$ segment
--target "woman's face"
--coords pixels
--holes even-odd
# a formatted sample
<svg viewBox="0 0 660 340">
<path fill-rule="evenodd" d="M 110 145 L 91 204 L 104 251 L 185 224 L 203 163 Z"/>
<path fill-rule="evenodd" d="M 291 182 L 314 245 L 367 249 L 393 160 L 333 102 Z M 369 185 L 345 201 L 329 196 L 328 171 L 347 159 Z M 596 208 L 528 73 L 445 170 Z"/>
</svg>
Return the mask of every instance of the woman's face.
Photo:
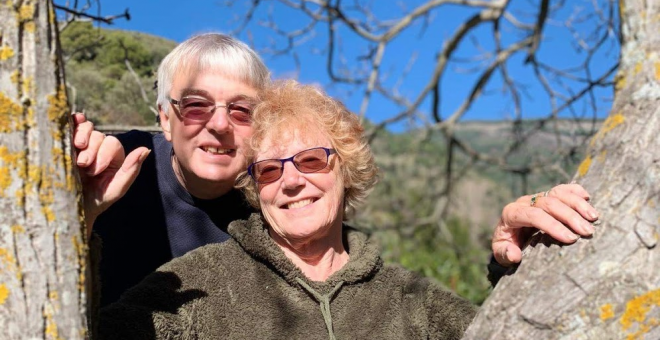
<svg viewBox="0 0 660 340">
<path fill-rule="evenodd" d="M 319 240 L 328 235 L 332 231 L 340 233 L 343 215 L 344 186 L 339 169 L 340 163 L 337 154 L 331 154 L 328 159 L 328 166 L 323 170 L 312 173 L 301 173 L 292 162 L 285 162 L 282 176 L 276 181 L 265 184 L 259 184 L 259 198 L 263 214 L 270 226 L 272 231 L 290 243 L 304 243 L 315 240 Z M 298 130 L 289 133 L 265 139 L 256 157 L 256 161 L 268 159 L 281 159 L 290 157 L 301 151 L 317 147 L 333 148 L 330 142 L 320 131 L 313 129 L 306 129 L 302 133 Z"/>
</svg>

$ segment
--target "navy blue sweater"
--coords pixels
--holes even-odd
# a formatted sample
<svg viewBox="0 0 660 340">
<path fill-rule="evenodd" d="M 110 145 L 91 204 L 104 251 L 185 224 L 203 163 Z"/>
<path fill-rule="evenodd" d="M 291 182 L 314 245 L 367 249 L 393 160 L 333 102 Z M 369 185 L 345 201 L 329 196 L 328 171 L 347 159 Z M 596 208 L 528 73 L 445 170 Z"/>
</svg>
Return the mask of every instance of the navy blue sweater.
<svg viewBox="0 0 660 340">
<path fill-rule="evenodd" d="M 210 200 L 204 200 L 193 197 L 179 184 L 171 164 L 172 147 L 162 134 L 154 134 L 138 131 L 132 131 L 118 136 L 127 154 L 141 145 L 153 150 L 145 161 L 136 180 L 124 197 L 114 204 L 95 221 L 94 230 L 101 237 L 103 244 L 100 267 L 101 281 L 101 305 L 104 306 L 117 300 L 124 291 L 140 282 L 143 278 L 165 263 L 203 245 L 222 242 L 230 238 L 226 232 L 229 222 L 239 219 L 246 219 L 254 210 L 247 204 L 239 191 L 233 190 L 219 198 Z"/>
</svg>

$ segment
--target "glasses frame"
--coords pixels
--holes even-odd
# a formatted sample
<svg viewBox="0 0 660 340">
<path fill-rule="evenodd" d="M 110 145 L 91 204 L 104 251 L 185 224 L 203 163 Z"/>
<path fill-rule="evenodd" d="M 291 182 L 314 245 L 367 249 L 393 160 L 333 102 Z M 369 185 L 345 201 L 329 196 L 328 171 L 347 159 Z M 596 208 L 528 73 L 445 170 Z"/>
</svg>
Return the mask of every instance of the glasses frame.
<svg viewBox="0 0 660 340">
<path fill-rule="evenodd" d="M 198 97 L 209 102 L 214 104 L 213 105 L 209 105 L 210 111 L 208 112 L 209 116 L 208 118 L 200 121 L 208 122 L 211 118 L 215 112 L 217 108 L 221 107 L 225 108 L 225 112 L 230 119 L 229 120 L 234 124 L 242 126 L 250 126 L 252 121 L 252 115 L 253 109 L 250 109 L 249 116 L 250 114 L 250 122 L 242 122 L 234 118 L 230 110 L 230 106 L 234 105 L 238 105 L 238 103 L 232 102 L 225 103 L 224 105 L 215 103 L 214 101 L 203 97 Z M 169 103 L 176 107 L 181 117 L 186 118 L 181 109 L 180 105 L 181 101 L 185 99 L 194 96 L 187 96 L 183 97 L 179 100 L 174 99 L 168 96 L 167 98 Z"/>
<path fill-rule="evenodd" d="M 328 167 L 330 155 L 337 153 L 335 149 L 328 148 L 322 147 L 316 147 L 304 150 L 297 153 L 290 157 L 281 159 L 267 159 L 256 162 L 250 164 L 247 170 L 248 173 L 255 182 L 259 184 L 265 184 L 274 182 L 280 179 L 284 172 L 284 164 L 290 161 L 299 172 L 304 173 L 313 173 L 318 172 Z M 324 150 L 326 155 L 325 166 L 317 170 L 311 171 L 304 171 L 300 169 L 294 160 L 295 157 L 303 153 L 313 150 L 317 150 L 318 149 Z M 281 165 L 279 169 L 280 171 L 279 176 L 273 180 L 267 181 L 259 181 L 256 177 L 253 171 L 254 168 L 257 164 L 265 162 L 271 162 L 274 161 L 279 161 Z"/>
</svg>

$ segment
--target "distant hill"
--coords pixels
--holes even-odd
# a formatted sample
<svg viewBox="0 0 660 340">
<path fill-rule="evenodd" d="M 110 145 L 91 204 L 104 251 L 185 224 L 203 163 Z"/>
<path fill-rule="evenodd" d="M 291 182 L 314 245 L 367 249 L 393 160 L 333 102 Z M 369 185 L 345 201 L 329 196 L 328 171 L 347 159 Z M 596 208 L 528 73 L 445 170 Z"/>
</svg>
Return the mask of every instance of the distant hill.
<svg viewBox="0 0 660 340">
<path fill-rule="evenodd" d="M 93 26 L 91 22 L 73 22 L 65 27 L 60 36 L 65 64 L 67 83 L 73 107 L 76 111 L 85 112 L 89 118 L 99 124 L 115 124 L 119 122 L 130 125 L 153 125 L 155 121 L 155 114 L 151 108 L 155 108 L 156 94 L 154 90 L 155 75 L 159 62 L 177 45 L 174 41 L 142 33 L 98 28 Z"/>
</svg>

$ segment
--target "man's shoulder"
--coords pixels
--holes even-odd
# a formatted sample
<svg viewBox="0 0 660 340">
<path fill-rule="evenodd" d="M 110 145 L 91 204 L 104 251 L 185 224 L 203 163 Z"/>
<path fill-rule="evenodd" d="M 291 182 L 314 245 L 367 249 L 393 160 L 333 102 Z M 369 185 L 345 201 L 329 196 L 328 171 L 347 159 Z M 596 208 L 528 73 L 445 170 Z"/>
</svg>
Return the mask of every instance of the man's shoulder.
<svg viewBox="0 0 660 340">
<path fill-rule="evenodd" d="M 128 153 L 137 148 L 143 146 L 153 150 L 155 145 L 156 146 L 166 141 L 162 133 L 157 133 L 155 134 L 148 132 L 137 130 L 132 130 L 127 132 L 115 135 L 115 136 L 121 143 L 124 148 L 125 152 Z"/>
</svg>

